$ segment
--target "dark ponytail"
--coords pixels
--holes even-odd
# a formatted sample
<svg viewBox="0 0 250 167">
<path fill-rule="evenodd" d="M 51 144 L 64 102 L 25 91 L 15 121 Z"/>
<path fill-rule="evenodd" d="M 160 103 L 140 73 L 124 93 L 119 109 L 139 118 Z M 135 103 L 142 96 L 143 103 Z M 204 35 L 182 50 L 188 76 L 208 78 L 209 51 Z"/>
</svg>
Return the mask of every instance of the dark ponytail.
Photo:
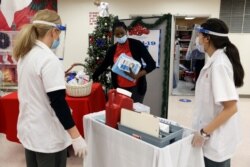
<svg viewBox="0 0 250 167">
<path fill-rule="evenodd" d="M 232 65 L 234 74 L 234 82 L 236 87 L 240 87 L 243 86 L 244 72 L 244 70 L 240 61 L 240 58 L 238 50 L 236 46 L 230 42 L 230 41 L 228 37 L 214 36 L 216 35 L 206 34 L 205 33 L 202 35 L 207 36 L 209 36 L 209 38 L 211 42 L 216 49 L 224 49 L 225 51 L 225 53 L 229 59 Z M 209 30 L 214 32 L 227 34 L 229 31 L 229 30 L 227 26 L 222 20 L 214 18 L 211 18 L 201 25 L 204 29 Z"/>
<path fill-rule="evenodd" d="M 233 67 L 234 77 L 234 82 L 236 87 L 240 87 L 243 86 L 244 82 L 243 80 L 244 76 L 244 70 L 240 61 L 240 58 L 238 50 L 236 46 L 229 41 L 226 46 L 225 52 L 229 59 Z"/>
</svg>

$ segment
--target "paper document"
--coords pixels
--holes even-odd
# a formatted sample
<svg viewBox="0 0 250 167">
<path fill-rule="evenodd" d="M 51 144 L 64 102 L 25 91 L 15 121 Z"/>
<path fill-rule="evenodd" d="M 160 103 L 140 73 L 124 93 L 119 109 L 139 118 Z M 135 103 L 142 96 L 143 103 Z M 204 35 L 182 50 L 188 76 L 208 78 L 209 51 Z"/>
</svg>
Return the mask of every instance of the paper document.
<svg viewBox="0 0 250 167">
<path fill-rule="evenodd" d="M 122 108 L 121 113 L 121 125 L 123 125 L 135 130 L 151 135 L 157 137 L 159 137 L 159 131 L 160 127 L 159 122 L 159 118 L 152 115 L 151 114 L 143 113 L 136 112 Z"/>
</svg>

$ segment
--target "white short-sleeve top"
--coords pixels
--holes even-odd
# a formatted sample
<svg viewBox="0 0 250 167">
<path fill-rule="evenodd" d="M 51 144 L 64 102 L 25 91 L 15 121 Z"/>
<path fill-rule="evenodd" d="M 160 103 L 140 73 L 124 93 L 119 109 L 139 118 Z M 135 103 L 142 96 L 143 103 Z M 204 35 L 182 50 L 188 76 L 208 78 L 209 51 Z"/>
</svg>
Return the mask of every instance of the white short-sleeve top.
<svg viewBox="0 0 250 167">
<path fill-rule="evenodd" d="M 223 49 L 217 49 L 209 59 L 201 71 L 198 79 L 196 84 L 195 99 L 195 110 L 194 115 L 193 128 L 198 131 L 203 128 L 207 125 L 223 110 L 223 106 L 221 102 L 234 100 L 238 101 L 239 97 L 236 88 L 234 84 L 233 70 L 232 65 L 226 54 L 224 53 Z M 226 122 L 214 131 L 211 135 L 210 139 L 206 141 L 203 147 L 204 156 L 212 160 L 217 162 L 221 162 L 231 158 L 236 148 L 240 141 L 240 131 L 239 126 L 238 113 L 236 113 Z"/>
<path fill-rule="evenodd" d="M 71 144 L 71 140 L 69 134 L 65 130 L 62 125 L 59 121 L 55 113 L 50 104 L 49 97 L 47 96 L 47 92 L 56 91 L 56 90 L 65 89 L 64 72 L 59 60 L 56 56 L 47 45 L 46 45 L 40 41 L 36 41 L 36 44 L 26 56 L 18 61 L 17 65 L 18 79 L 18 90 L 19 110 L 18 125 L 17 123 L 18 138 L 25 148 L 33 151 L 45 153 L 51 153 L 60 151 L 66 148 Z"/>
</svg>

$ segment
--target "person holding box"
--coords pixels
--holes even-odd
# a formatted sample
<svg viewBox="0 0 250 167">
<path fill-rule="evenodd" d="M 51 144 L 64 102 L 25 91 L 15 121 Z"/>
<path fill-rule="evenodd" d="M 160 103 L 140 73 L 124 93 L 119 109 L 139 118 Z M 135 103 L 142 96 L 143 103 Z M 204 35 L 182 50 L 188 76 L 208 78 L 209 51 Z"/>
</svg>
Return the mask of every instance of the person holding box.
<svg viewBox="0 0 250 167">
<path fill-rule="evenodd" d="M 130 57 L 137 61 L 141 63 L 141 68 L 139 72 L 135 75 L 130 68 L 130 72 L 125 73 L 134 80 L 131 81 L 111 71 L 112 82 L 112 86 L 115 88 L 119 87 L 127 90 L 132 92 L 132 98 L 134 102 L 138 102 L 143 103 L 143 100 L 146 93 L 147 88 L 146 75 L 152 71 L 156 68 L 156 64 L 152 57 L 143 43 L 138 40 L 133 39 L 127 37 L 127 27 L 124 22 L 116 21 L 113 26 L 113 34 L 118 41 L 108 49 L 105 58 L 98 68 L 95 71 L 92 77 L 94 81 L 98 81 L 98 76 L 102 74 L 108 67 L 113 66 L 118 59 L 120 55 L 125 54 Z M 143 68 L 142 62 L 142 58 L 146 64 Z"/>
</svg>

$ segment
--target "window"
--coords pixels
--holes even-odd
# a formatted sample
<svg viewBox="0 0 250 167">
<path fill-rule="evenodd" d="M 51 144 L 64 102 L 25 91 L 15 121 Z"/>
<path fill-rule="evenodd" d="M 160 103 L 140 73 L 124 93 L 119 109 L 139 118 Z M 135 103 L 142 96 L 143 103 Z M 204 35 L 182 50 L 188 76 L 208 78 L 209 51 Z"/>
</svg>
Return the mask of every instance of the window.
<svg viewBox="0 0 250 167">
<path fill-rule="evenodd" d="M 220 13 L 220 19 L 222 19 L 228 26 L 231 33 L 250 33 L 250 0 L 221 0 Z"/>
</svg>

